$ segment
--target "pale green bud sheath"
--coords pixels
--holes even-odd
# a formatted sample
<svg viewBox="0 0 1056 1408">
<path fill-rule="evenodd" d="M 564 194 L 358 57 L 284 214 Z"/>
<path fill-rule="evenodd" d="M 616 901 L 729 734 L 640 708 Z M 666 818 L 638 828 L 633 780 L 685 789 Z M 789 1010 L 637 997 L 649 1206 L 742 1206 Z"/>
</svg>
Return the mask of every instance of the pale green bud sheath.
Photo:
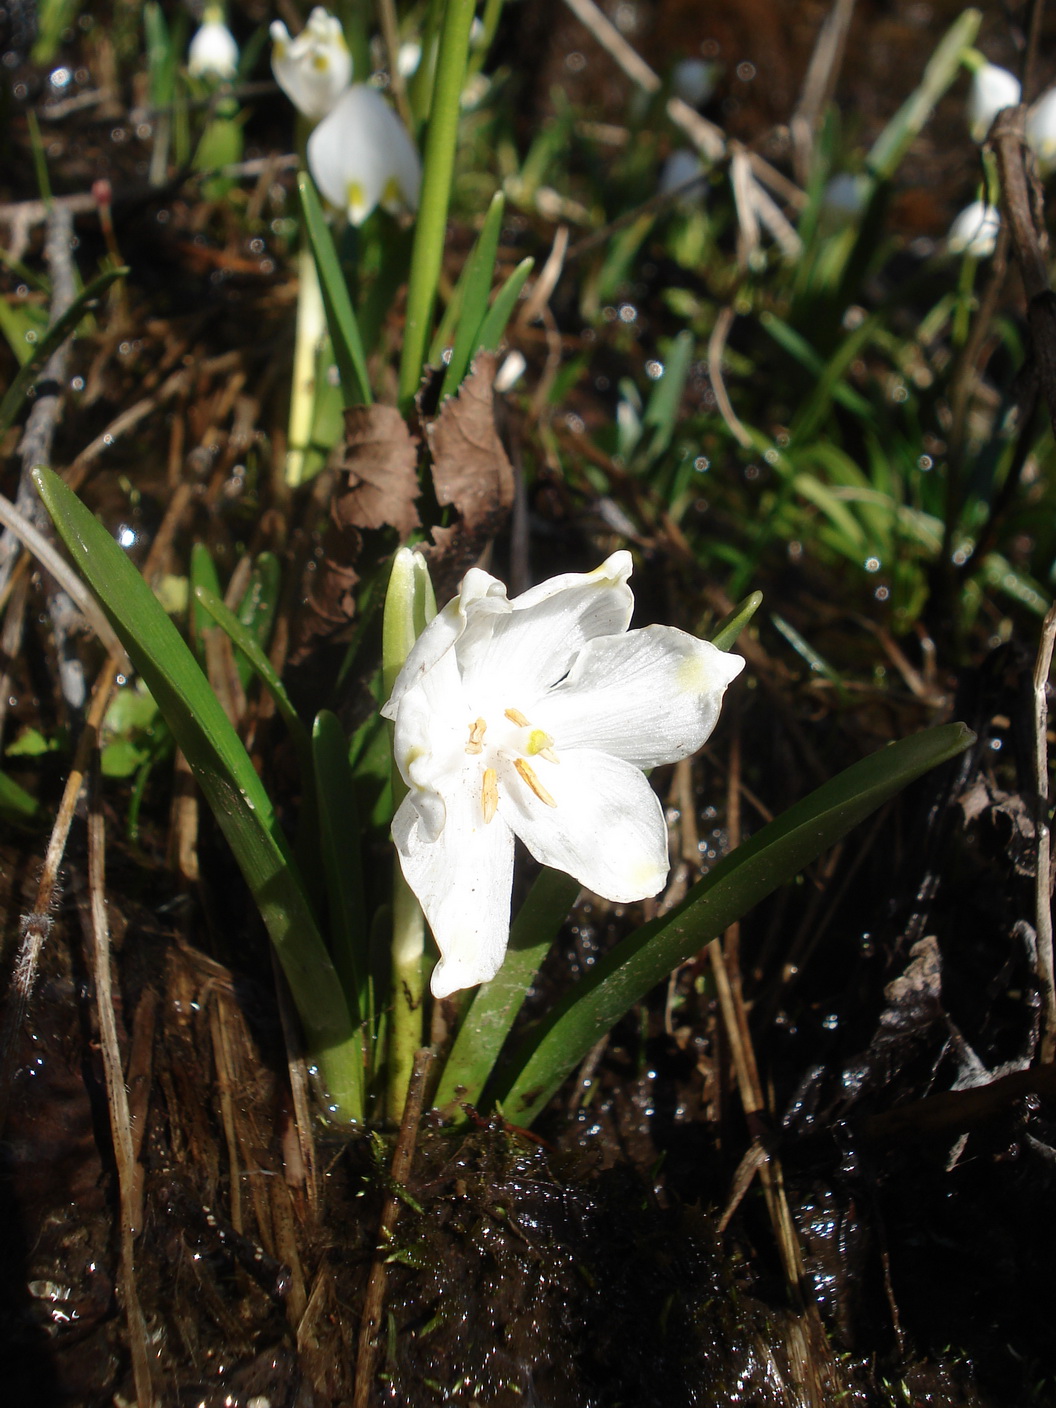
<svg viewBox="0 0 1056 1408">
<path fill-rule="evenodd" d="M 399 861 L 394 862 L 391 963 L 393 1007 L 389 1027 L 385 1088 L 385 1112 L 389 1123 L 399 1124 L 416 1052 L 424 1040 L 423 1017 L 424 1010 L 426 929 L 423 911 L 405 879 Z M 394 556 L 383 614 L 382 671 L 384 696 L 387 700 L 416 639 L 436 614 L 435 598 L 426 561 L 421 554 L 402 546 Z M 401 802 L 407 790 L 394 759 L 392 774 L 394 806 Z"/>
</svg>

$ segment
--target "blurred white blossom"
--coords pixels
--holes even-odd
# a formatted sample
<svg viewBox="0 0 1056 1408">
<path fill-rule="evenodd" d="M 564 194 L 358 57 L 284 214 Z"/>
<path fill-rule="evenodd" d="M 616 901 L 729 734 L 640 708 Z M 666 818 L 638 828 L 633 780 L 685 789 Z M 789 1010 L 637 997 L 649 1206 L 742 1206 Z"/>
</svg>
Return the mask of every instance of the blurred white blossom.
<svg viewBox="0 0 1056 1408">
<path fill-rule="evenodd" d="M 207 7 L 204 13 L 204 21 L 191 40 L 188 56 L 188 71 L 192 77 L 220 81 L 230 80 L 236 76 L 239 56 L 237 43 L 224 22 L 222 10 L 216 7 Z"/>
<path fill-rule="evenodd" d="M 967 254 L 977 259 L 989 258 L 995 250 L 1002 217 L 997 209 L 977 199 L 958 214 L 952 223 L 947 238 L 947 247 L 950 253 Z"/>
<path fill-rule="evenodd" d="M 688 58 L 677 63 L 672 72 L 672 92 L 692 107 L 700 107 L 710 99 L 715 90 L 718 67 L 715 63 L 696 58 Z"/>
<path fill-rule="evenodd" d="M 974 141 L 981 143 L 985 140 L 994 119 L 1000 110 L 1019 104 L 1021 94 L 1021 86 L 1018 79 L 1008 70 L 993 64 L 985 63 L 973 73 L 967 104 L 967 113 L 970 132 Z"/>
<path fill-rule="evenodd" d="M 1044 175 L 1050 174 L 1056 167 L 1056 88 L 1051 88 L 1031 107 L 1026 120 L 1026 141 L 1035 154 L 1040 172 Z"/>
<path fill-rule="evenodd" d="M 352 63 L 339 20 L 319 5 L 311 12 L 303 30 L 292 40 L 285 25 L 276 19 L 269 30 L 273 41 L 272 69 L 277 82 L 296 107 L 308 118 L 319 120 L 332 110 L 341 94 L 348 88 L 351 79 Z"/>
<path fill-rule="evenodd" d="M 307 140 L 308 168 L 317 186 L 333 206 L 346 211 L 350 222 L 360 225 L 379 204 L 392 214 L 417 210 L 421 173 L 419 155 L 398 116 L 376 89 L 363 83 L 348 86 Z"/>
</svg>

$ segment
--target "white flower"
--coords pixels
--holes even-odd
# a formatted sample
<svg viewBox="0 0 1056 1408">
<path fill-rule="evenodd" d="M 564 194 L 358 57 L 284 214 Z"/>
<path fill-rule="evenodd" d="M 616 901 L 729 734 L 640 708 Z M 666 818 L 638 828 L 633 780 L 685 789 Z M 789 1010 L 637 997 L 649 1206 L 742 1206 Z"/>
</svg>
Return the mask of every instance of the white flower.
<svg viewBox="0 0 1056 1408">
<path fill-rule="evenodd" d="M 1007 107 L 1015 106 L 1020 102 L 1021 88 L 1019 80 L 1008 70 L 996 65 L 985 63 L 973 73 L 967 104 L 967 113 L 970 132 L 973 140 L 980 144 L 984 141 L 998 112 Z"/>
<path fill-rule="evenodd" d="M 329 114 L 320 122 L 307 141 L 308 167 L 318 187 L 332 204 L 346 211 L 353 224 L 360 225 L 378 204 L 392 213 L 417 209 L 421 172 L 418 154 L 398 116 L 376 89 L 360 83 L 347 88 Z"/>
<path fill-rule="evenodd" d="M 676 63 L 672 72 L 672 89 L 674 94 L 692 107 L 700 107 L 710 99 L 715 90 L 718 73 L 718 64 L 698 58 L 687 58 Z"/>
<path fill-rule="evenodd" d="M 995 250 L 1002 217 L 997 209 L 977 200 L 969 205 L 957 215 L 951 225 L 947 238 L 947 248 L 951 254 L 967 253 L 977 259 L 989 258 Z"/>
<path fill-rule="evenodd" d="M 681 192 L 678 204 L 687 209 L 705 202 L 705 182 L 697 179 L 703 176 L 705 169 L 697 153 L 684 148 L 677 148 L 666 157 L 658 184 L 658 192 L 662 195 L 667 195 L 696 180 L 696 184 Z"/>
<path fill-rule="evenodd" d="M 311 11 L 304 29 L 292 40 L 285 25 L 276 19 L 269 28 L 273 42 L 272 69 L 277 82 L 294 105 L 307 117 L 316 121 L 328 114 L 351 81 L 352 62 L 339 20 L 319 5 Z"/>
<path fill-rule="evenodd" d="M 641 770 L 689 756 L 701 746 L 715 727 L 725 689 L 745 662 L 677 629 L 656 625 L 628 632 L 633 606 L 630 553 L 619 550 L 592 573 L 559 575 L 509 601 L 503 584 L 479 568 L 469 571 L 457 596 L 425 628 L 407 658 L 382 713 L 395 721 L 395 759 L 409 792 L 396 813 L 392 830 L 405 878 L 423 908 L 441 953 L 430 984 L 436 997 L 491 979 L 502 965 L 509 933 L 515 835 L 540 863 L 565 871 L 590 890 L 618 903 L 632 902 L 659 893 L 669 869 L 664 810 Z"/>
<path fill-rule="evenodd" d="M 868 180 L 865 176 L 842 172 L 831 177 L 822 191 L 821 202 L 824 209 L 828 212 L 844 221 L 863 212 L 867 204 L 869 188 Z"/>
<path fill-rule="evenodd" d="M 223 22 L 222 11 L 209 7 L 205 12 L 205 21 L 192 38 L 188 55 L 188 72 L 192 77 L 219 80 L 229 80 L 236 76 L 239 56 L 238 46 L 230 31 Z"/>
<path fill-rule="evenodd" d="M 1039 169 L 1044 176 L 1056 169 L 1056 88 L 1052 88 L 1042 95 L 1028 112 L 1025 131 L 1027 143 L 1035 153 Z"/>
</svg>

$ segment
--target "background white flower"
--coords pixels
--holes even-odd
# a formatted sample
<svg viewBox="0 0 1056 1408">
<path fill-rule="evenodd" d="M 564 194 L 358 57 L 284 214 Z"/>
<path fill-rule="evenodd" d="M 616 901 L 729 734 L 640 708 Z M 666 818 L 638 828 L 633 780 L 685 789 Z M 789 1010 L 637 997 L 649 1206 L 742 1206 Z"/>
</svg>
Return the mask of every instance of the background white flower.
<svg viewBox="0 0 1056 1408">
<path fill-rule="evenodd" d="M 1039 169 L 1044 176 L 1056 169 L 1056 88 L 1052 88 L 1042 95 L 1028 112 L 1025 129 L 1027 142 L 1036 155 Z"/>
<path fill-rule="evenodd" d="M 957 215 L 951 225 L 947 238 L 947 249 L 953 254 L 966 253 L 978 259 L 990 257 L 994 252 L 1001 223 L 1000 213 L 997 209 L 977 200 L 969 205 Z"/>
<path fill-rule="evenodd" d="M 409 791 L 393 821 L 393 834 L 406 880 L 421 904 L 442 954 L 431 981 L 435 997 L 491 979 L 501 966 L 508 942 L 515 835 L 541 863 L 564 871 L 613 902 L 632 902 L 659 893 L 668 875 L 667 833 L 662 806 L 641 770 L 688 756 L 699 748 L 715 727 L 725 689 L 745 662 L 677 629 L 660 626 L 628 631 L 633 605 L 630 553 L 618 551 L 592 573 L 560 575 L 509 601 L 503 584 L 478 568 L 467 573 L 458 596 L 425 628 L 408 657 L 382 714 L 395 720 L 395 760 Z"/>
<path fill-rule="evenodd" d="M 223 20 L 222 10 L 209 7 L 205 12 L 204 22 L 192 38 L 188 53 L 188 71 L 192 77 L 219 80 L 229 80 L 236 76 L 239 56 L 238 45 Z"/>
<path fill-rule="evenodd" d="M 353 224 L 360 224 L 378 204 L 391 213 L 417 210 L 421 171 L 418 153 L 396 113 L 377 90 L 365 84 L 354 84 L 345 90 L 330 113 L 317 126 L 307 141 L 307 161 L 313 179 L 331 204 L 346 211 Z"/>
<path fill-rule="evenodd" d="M 351 81 L 352 63 L 340 21 L 318 5 L 311 12 L 303 30 L 292 40 L 284 23 L 276 19 L 269 28 L 273 43 L 271 63 L 275 78 L 289 99 L 307 117 L 317 121 L 329 113 Z"/>
<path fill-rule="evenodd" d="M 994 119 L 998 112 L 1004 108 L 1017 105 L 1020 101 L 1021 87 L 1019 80 L 1008 70 L 996 65 L 987 63 L 982 65 L 973 73 L 967 103 L 967 113 L 970 132 L 974 141 L 981 143 L 985 140 Z"/>
</svg>

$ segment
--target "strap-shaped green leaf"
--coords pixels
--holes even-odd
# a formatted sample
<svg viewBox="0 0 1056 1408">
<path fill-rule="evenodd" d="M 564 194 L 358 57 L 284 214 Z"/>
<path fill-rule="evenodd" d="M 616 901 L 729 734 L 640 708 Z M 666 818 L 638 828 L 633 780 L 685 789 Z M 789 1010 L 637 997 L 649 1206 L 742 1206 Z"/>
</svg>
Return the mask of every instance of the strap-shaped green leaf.
<svg viewBox="0 0 1056 1408">
<path fill-rule="evenodd" d="M 579 982 L 526 1040 L 511 1064 L 511 1072 L 492 1093 L 501 1100 L 505 1113 L 518 1124 L 532 1121 L 565 1078 L 599 1040 L 648 991 L 782 884 L 789 880 L 879 806 L 926 771 L 957 755 L 975 739 L 966 725 L 955 723 L 931 729 L 886 747 L 850 767 L 771 822 L 714 867 L 672 912 L 643 926 L 612 950 Z"/>
<path fill-rule="evenodd" d="M 53 472 L 39 467 L 33 475 L 42 499 L 78 570 L 92 589 L 186 757 L 257 902 L 290 987 L 312 1055 L 319 1066 L 334 1117 L 361 1120 L 363 1112 L 362 1054 L 338 976 L 321 936 L 267 792 L 236 733 L 190 651 L 143 578 L 102 525 Z"/>
<path fill-rule="evenodd" d="M 0 435 L 6 432 L 15 419 L 32 383 L 53 352 L 74 332 L 80 322 L 113 283 L 128 273 L 126 266 L 108 271 L 98 277 L 80 294 L 35 347 L 34 352 L 23 364 L 0 402 Z"/>
<path fill-rule="evenodd" d="M 297 181 L 306 234 L 315 262 L 329 329 L 346 404 L 372 404 L 366 358 L 359 328 L 329 227 L 313 183 L 307 172 L 300 172 Z"/>
</svg>

